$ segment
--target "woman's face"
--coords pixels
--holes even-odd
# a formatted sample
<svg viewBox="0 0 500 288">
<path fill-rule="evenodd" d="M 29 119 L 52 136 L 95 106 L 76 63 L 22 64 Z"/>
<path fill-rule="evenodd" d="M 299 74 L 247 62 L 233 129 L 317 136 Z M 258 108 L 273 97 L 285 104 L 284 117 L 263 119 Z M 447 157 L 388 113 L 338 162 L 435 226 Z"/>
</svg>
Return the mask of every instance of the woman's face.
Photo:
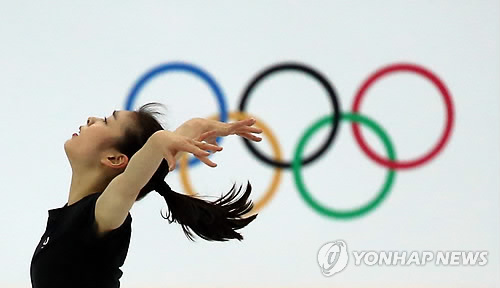
<svg viewBox="0 0 500 288">
<path fill-rule="evenodd" d="M 78 163 L 78 165 L 92 166 L 99 165 L 101 159 L 112 156 L 120 153 L 111 147 L 115 141 L 123 135 L 126 127 L 131 124 L 133 111 L 122 110 L 118 111 L 115 110 L 111 115 L 103 118 L 89 117 L 86 125 L 79 127 L 79 135 L 74 134 L 65 143 L 64 147 L 69 160 L 72 165 Z"/>
</svg>

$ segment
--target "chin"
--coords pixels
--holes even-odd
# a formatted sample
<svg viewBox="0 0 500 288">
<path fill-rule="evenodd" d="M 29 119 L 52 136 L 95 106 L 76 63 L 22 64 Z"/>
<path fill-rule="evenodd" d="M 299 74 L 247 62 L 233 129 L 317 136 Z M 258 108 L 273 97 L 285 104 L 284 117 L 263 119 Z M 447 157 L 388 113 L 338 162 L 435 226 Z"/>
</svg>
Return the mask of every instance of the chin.
<svg viewBox="0 0 500 288">
<path fill-rule="evenodd" d="M 76 153 L 74 153 L 76 148 L 72 143 L 73 142 L 72 139 L 69 139 L 64 142 L 64 150 L 69 160 L 72 156 Z"/>
</svg>

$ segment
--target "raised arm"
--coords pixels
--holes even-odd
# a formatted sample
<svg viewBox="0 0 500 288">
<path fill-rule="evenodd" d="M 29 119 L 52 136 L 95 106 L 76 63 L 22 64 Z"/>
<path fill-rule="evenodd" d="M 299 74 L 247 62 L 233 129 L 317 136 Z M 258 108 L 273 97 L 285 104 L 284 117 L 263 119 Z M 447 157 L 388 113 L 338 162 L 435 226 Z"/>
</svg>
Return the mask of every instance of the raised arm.
<svg viewBox="0 0 500 288">
<path fill-rule="evenodd" d="M 223 148 L 215 145 L 193 140 L 187 137 L 165 130 L 161 130 L 154 133 L 147 141 L 144 146 L 133 155 L 123 173 L 115 177 L 108 185 L 96 202 L 95 214 L 98 230 L 98 235 L 103 235 L 108 231 L 116 229 L 124 222 L 140 191 L 148 182 L 157 170 L 163 159 L 167 159 L 171 171 L 175 165 L 175 155 L 179 152 L 187 152 L 192 154 L 211 167 L 215 167 L 217 165 L 205 157 L 210 154 L 204 150 L 219 151 Z"/>
</svg>

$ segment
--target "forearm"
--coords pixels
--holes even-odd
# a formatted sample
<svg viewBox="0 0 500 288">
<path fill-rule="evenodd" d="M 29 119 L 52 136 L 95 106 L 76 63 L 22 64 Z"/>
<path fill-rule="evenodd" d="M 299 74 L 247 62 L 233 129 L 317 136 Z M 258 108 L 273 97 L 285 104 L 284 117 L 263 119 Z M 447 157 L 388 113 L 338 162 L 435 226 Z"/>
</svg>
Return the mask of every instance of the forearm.
<svg viewBox="0 0 500 288">
<path fill-rule="evenodd" d="M 164 158 L 158 151 L 156 147 L 157 143 L 155 143 L 153 138 L 154 134 L 146 141 L 142 148 L 137 151 L 131 158 L 126 168 L 123 173 L 124 177 L 128 183 L 126 184 L 132 187 L 126 190 L 133 191 L 138 191 L 144 187 L 149 181 L 156 171 Z"/>
</svg>

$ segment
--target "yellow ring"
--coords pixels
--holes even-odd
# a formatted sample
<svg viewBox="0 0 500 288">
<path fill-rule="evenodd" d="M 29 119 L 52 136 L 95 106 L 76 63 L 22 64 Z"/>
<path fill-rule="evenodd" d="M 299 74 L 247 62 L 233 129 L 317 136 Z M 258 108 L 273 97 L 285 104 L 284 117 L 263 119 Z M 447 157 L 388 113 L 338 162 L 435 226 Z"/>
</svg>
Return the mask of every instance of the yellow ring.
<svg viewBox="0 0 500 288">
<path fill-rule="evenodd" d="M 236 121 L 251 117 L 257 119 L 255 126 L 263 130 L 263 135 L 267 136 L 271 144 L 276 161 L 280 161 L 282 158 L 282 152 L 279 143 L 274 135 L 268 127 L 260 120 L 255 117 L 243 112 L 231 112 L 228 116 Z M 247 214 L 254 214 L 261 210 L 269 202 L 276 192 L 282 175 L 282 169 L 278 167 L 275 170 L 271 184 L 265 193 L 258 201 L 254 202 L 254 208 Z M 180 159 L 179 167 L 181 179 L 181 184 L 188 195 L 194 196 L 199 195 L 193 189 L 188 173 L 188 154 L 184 153 Z M 218 115 L 214 115 L 209 119 L 219 119 Z"/>
</svg>

